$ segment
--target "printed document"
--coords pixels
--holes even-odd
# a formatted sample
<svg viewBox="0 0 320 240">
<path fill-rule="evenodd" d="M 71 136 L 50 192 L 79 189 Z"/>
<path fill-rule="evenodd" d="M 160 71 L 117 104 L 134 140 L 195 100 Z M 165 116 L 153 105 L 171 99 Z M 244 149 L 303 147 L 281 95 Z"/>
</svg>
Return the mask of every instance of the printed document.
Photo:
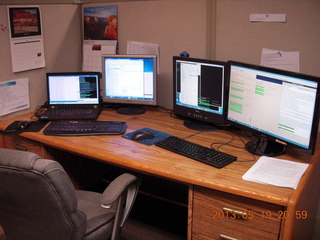
<svg viewBox="0 0 320 240">
<path fill-rule="evenodd" d="M 5 82 L 0 82 L 0 116 L 2 116 L 10 113 L 29 108 L 30 107 L 29 94 L 29 79 L 27 78 L 23 78 L 21 79 L 13 80 Z"/>
<path fill-rule="evenodd" d="M 245 180 L 269 184 L 277 186 L 291 188 L 296 189 L 302 176 L 307 168 L 308 168 L 309 164 L 293 162 L 293 161 L 286 160 L 263 156 L 241 177 Z"/>
</svg>

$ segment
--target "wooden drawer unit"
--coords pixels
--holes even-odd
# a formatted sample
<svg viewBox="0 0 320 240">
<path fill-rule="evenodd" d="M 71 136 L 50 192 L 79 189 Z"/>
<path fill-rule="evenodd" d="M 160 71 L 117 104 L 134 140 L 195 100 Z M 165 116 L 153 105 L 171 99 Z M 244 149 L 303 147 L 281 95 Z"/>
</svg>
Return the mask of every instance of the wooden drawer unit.
<svg viewBox="0 0 320 240">
<path fill-rule="evenodd" d="M 47 155 L 45 150 L 42 144 L 38 142 L 34 141 L 21 137 L 17 135 L 12 134 L 10 135 L 4 135 L 4 142 L 5 148 L 14 149 L 19 150 L 32 152 L 37 154 L 41 157 L 43 158 L 47 158 Z"/>
<path fill-rule="evenodd" d="M 239 239 L 253 240 L 260 239 L 269 240 L 278 239 L 280 232 L 282 207 L 277 205 L 272 204 L 235 195 L 199 187 L 194 187 L 192 205 L 192 240 L 218 239 L 231 240 Z"/>
</svg>

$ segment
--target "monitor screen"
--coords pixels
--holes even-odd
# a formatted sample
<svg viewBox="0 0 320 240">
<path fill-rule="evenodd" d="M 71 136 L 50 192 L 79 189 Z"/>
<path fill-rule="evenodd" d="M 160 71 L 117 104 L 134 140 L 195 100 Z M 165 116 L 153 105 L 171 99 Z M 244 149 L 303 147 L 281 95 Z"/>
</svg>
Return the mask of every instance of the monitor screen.
<svg viewBox="0 0 320 240">
<path fill-rule="evenodd" d="M 100 104 L 100 73 L 96 72 L 64 72 L 62 73 L 46 73 L 47 78 L 48 102 L 50 105 L 61 104 Z"/>
<path fill-rule="evenodd" d="M 173 57 L 173 79 L 174 83 L 173 90 L 173 113 L 186 118 L 185 125 L 191 128 L 204 131 L 207 130 L 213 130 L 215 126 L 225 124 L 226 116 L 226 96 L 227 84 L 225 80 L 226 70 L 226 63 L 217 61 L 182 57 Z"/>
<path fill-rule="evenodd" d="M 303 149 L 312 154 L 315 146 L 318 126 L 319 112 L 318 113 L 319 97 L 319 78 L 291 72 L 237 62 L 229 61 L 229 68 L 230 87 L 229 92 L 229 104 L 227 118 L 230 121 L 240 126 L 258 133 L 257 137 L 247 144 L 247 150 L 256 154 L 273 156 L 282 154 L 285 150 L 285 146 L 289 144 L 301 149 Z"/>
<path fill-rule="evenodd" d="M 156 80 L 157 76 L 156 69 L 156 55 L 105 55 L 102 57 L 103 61 L 103 82 L 102 80 L 103 88 L 103 100 L 107 103 L 127 104 L 144 105 L 150 105 L 154 106 L 157 104 L 156 85 Z"/>
</svg>

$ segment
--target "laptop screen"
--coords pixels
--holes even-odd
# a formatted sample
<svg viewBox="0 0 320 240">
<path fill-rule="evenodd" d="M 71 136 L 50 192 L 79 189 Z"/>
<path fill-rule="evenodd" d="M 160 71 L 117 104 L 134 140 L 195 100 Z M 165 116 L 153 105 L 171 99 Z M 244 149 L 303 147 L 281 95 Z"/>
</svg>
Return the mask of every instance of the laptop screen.
<svg viewBox="0 0 320 240">
<path fill-rule="evenodd" d="M 48 100 L 49 105 L 70 104 L 99 104 L 100 94 L 100 73 L 96 72 L 82 72 L 76 73 L 47 73 Z"/>
</svg>

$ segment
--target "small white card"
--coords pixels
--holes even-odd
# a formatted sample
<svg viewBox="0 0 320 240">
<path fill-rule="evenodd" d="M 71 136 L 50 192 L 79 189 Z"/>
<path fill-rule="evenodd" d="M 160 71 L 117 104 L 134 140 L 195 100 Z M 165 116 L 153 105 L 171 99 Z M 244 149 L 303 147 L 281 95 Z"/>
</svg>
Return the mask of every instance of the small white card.
<svg viewBox="0 0 320 240">
<path fill-rule="evenodd" d="M 250 14 L 249 18 L 251 22 L 286 22 L 286 14 Z"/>
</svg>

